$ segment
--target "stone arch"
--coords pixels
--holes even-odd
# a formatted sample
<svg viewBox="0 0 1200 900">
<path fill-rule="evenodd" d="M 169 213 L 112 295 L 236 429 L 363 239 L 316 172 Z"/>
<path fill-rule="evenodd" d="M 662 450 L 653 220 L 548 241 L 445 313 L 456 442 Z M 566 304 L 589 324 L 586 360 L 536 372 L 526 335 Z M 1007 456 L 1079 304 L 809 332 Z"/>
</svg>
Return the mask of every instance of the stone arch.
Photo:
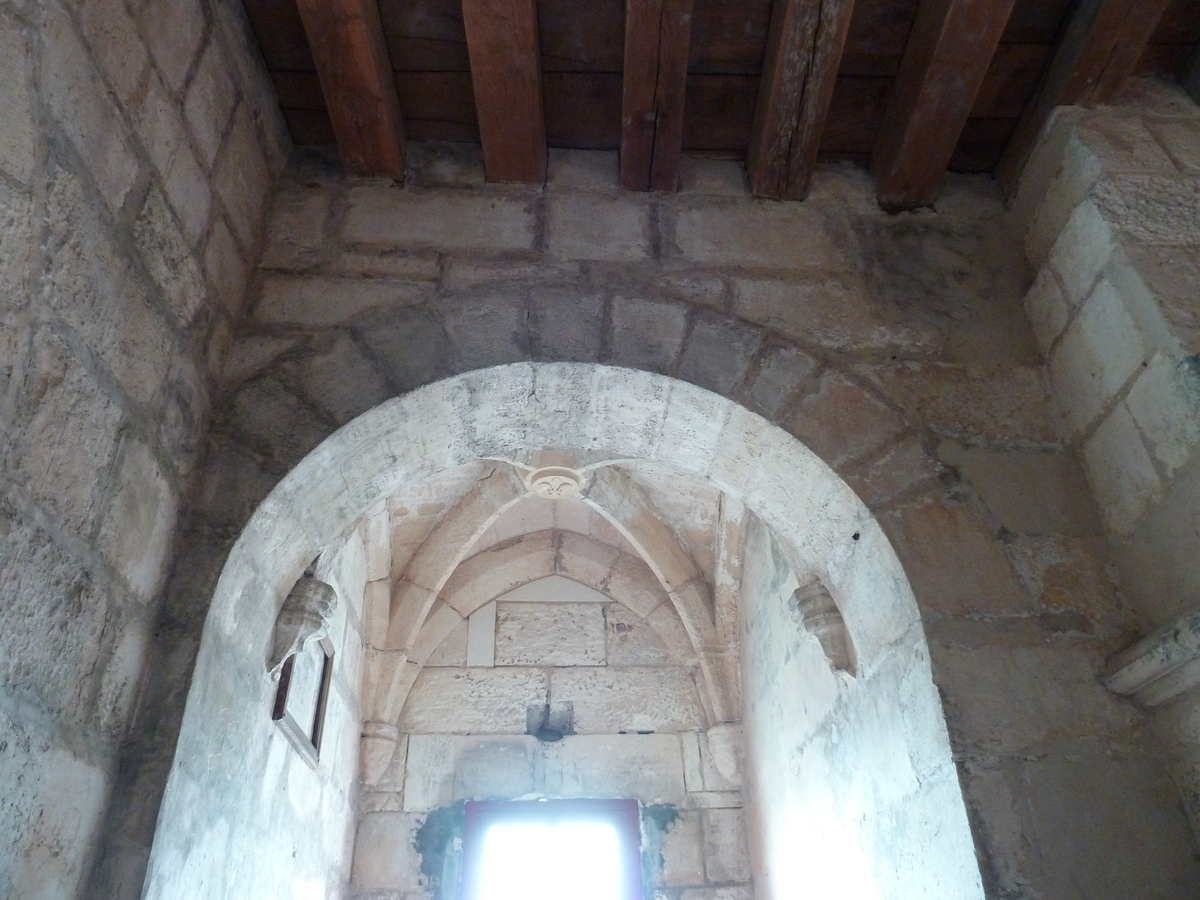
<svg viewBox="0 0 1200 900">
<path fill-rule="evenodd" d="M 657 374 L 585 364 L 517 364 L 463 374 L 389 401 L 349 423 L 314 450 L 278 484 L 249 520 L 222 570 L 209 613 L 178 745 L 182 759 L 170 776 L 149 865 L 146 897 L 177 896 L 181 877 L 192 879 L 183 889 L 200 898 L 245 894 L 236 873 L 256 869 L 264 853 L 294 852 L 263 837 L 272 833 L 258 806 L 254 780 L 265 765 L 269 723 L 260 715 L 270 691 L 262 661 L 271 626 L 284 595 L 316 552 L 332 542 L 372 505 L 403 485 L 482 457 L 528 466 L 533 451 L 546 447 L 573 449 L 589 464 L 634 458 L 662 462 L 736 497 L 765 524 L 797 572 L 812 573 L 829 591 L 857 653 L 857 696 L 879 704 L 878 679 L 905 660 L 907 701 L 919 711 L 921 767 L 918 790 L 938 806 L 909 813 L 937 819 L 928 839 L 914 849 L 954 896 L 982 896 L 972 842 L 932 678 L 918 608 L 900 563 L 877 522 L 850 488 L 815 454 L 761 417 L 708 391 Z M 196 797 L 216 795 L 220 801 L 196 804 Z M 837 861 L 817 856 L 813 862 L 832 867 Z M 803 778 L 803 773 L 779 772 L 782 778 Z M 901 714 L 892 698 L 882 707 Z"/>
</svg>

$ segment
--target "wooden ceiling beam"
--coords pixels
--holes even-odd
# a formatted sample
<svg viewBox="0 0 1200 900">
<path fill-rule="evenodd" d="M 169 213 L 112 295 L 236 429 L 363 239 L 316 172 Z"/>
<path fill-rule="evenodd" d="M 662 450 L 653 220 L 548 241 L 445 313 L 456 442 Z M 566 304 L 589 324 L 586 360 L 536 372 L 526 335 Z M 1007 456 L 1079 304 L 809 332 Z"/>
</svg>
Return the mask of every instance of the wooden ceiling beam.
<svg viewBox="0 0 1200 900">
<path fill-rule="evenodd" d="M 853 0 L 774 0 L 763 71 L 758 93 L 747 155 L 747 169 L 754 197 L 801 200 L 807 195 L 833 93 L 854 5 Z"/>
<path fill-rule="evenodd" d="M 499 182 L 543 183 L 546 177 L 547 150 L 537 17 L 536 0 L 463 0 L 463 14 L 472 81 L 487 180 Z"/>
<path fill-rule="evenodd" d="M 623 187 L 634 190 L 674 191 L 678 188 L 683 129 L 683 120 L 693 0 L 626 0 L 621 139 L 619 159 L 620 181 Z"/>
<path fill-rule="evenodd" d="M 908 40 L 872 159 L 878 201 L 885 210 L 896 211 L 929 205 L 946 171 L 1009 18 L 1014 0 L 922 0 Z"/>
<path fill-rule="evenodd" d="M 1051 61 L 1025 109 L 997 167 L 996 177 L 1007 192 L 1014 191 L 1020 173 L 1054 107 L 1061 105 L 1097 103 L 1110 100 L 1133 72 L 1156 26 L 1169 4 L 1169 0 L 1080 0 L 1060 37 Z"/>
<path fill-rule="evenodd" d="M 298 6 L 311 49 L 342 162 L 348 175 L 403 179 L 405 167 L 405 133 L 395 82 L 384 39 L 378 8 L 375 0 L 298 0 Z"/>
</svg>

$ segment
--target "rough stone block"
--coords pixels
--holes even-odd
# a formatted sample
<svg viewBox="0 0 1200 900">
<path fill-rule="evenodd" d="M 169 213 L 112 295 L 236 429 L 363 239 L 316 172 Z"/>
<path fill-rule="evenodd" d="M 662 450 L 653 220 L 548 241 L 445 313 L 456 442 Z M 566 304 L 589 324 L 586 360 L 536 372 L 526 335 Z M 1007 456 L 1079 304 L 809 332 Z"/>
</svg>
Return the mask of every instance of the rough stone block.
<svg viewBox="0 0 1200 900">
<path fill-rule="evenodd" d="M 605 661 L 605 625 L 603 607 L 598 604 L 572 603 L 518 603 L 498 603 L 495 645 L 496 665 L 563 666 L 586 666 L 603 665 Z"/>
<path fill-rule="evenodd" d="M 649 223 L 650 206 L 644 198 L 634 193 L 624 193 L 611 196 L 578 193 L 562 195 L 552 192 L 547 199 L 547 250 L 554 258 L 570 260 L 639 261 L 650 256 Z"/>
<path fill-rule="evenodd" d="M 1049 369 L 1055 388 L 1055 400 L 1072 432 L 1079 435 L 1093 422 L 1144 361 L 1147 355 L 1139 331 L 1110 282 L 1101 280 L 1065 333 L 1050 360 Z"/>
<path fill-rule="evenodd" d="M 617 365 L 665 373 L 671 369 L 681 350 L 687 322 L 688 308 L 682 304 L 618 296 L 612 300 L 612 336 L 611 361 Z"/>
<path fill-rule="evenodd" d="M 763 340 L 762 334 L 759 330 L 723 317 L 702 313 L 695 322 L 679 365 L 678 377 L 728 397 L 744 377 L 754 354 Z"/>
<path fill-rule="evenodd" d="M 558 290 L 544 289 L 531 292 L 530 306 L 533 319 L 533 354 L 535 358 L 556 361 L 593 362 L 599 360 L 604 318 L 604 301 L 601 295 L 570 290 Z"/>
<path fill-rule="evenodd" d="M 267 232 L 267 244 L 260 264 L 268 269 L 303 270 L 319 264 L 327 251 L 328 245 L 325 234 L 325 227 L 330 215 L 331 197 L 325 186 L 288 185 L 275 196 Z M 346 274 L 381 274 L 355 271 Z"/>
<path fill-rule="evenodd" d="M 511 667 L 458 669 L 427 668 L 421 671 L 406 703 L 400 723 L 401 730 L 412 733 L 522 734 L 525 730 L 528 705 L 546 703 L 546 679 L 543 671 Z"/>
<path fill-rule="evenodd" d="M 680 161 L 680 193 L 746 198 L 750 197 L 744 164 L 738 160 L 724 160 L 685 156 Z"/>
<path fill-rule="evenodd" d="M 1020 452 L 995 451 L 967 448 L 952 442 L 943 442 L 938 449 L 941 460 L 955 468 L 975 489 L 998 523 L 1012 533 L 1023 534 L 1095 535 L 1102 532 L 1099 514 L 1078 459 L 1062 451 Z"/>
<path fill-rule="evenodd" d="M 615 191 L 618 186 L 618 155 L 612 151 L 600 151 L 551 148 L 549 152 L 547 186 L 553 189 Z"/>
<path fill-rule="evenodd" d="M 223 216 L 218 216 L 214 221 L 204 252 L 204 263 L 206 274 L 216 293 L 216 298 L 221 308 L 231 316 L 240 320 L 244 309 L 245 288 L 249 276 L 250 268 Z"/>
<path fill-rule="evenodd" d="M 367 891 L 404 891 L 422 892 L 424 880 L 420 874 L 421 857 L 415 845 L 416 833 L 424 819 L 424 815 L 407 812 L 377 812 L 365 815 L 359 823 L 354 848 L 354 857 L 351 881 L 356 889 Z"/>
<path fill-rule="evenodd" d="M 227 211 L 232 229 L 244 250 L 250 251 L 255 248 L 264 218 L 265 203 L 271 184 L 271 175 L 261 149 L 258 135 L 248 110 L 244 104 L 235 111 L 232 126 L 214 165 L 213 184 Z"/>
<path fill-rule="evenodd" d="M 450 802 L 454 798 L 455 758 L 456 740 L 454 736 L 441 734 L 413 734 L 409 736 L 404 781 L 404 811 L 417 812 L 427 811 Z"/>
<path fill-rule="evenodd" d="M 63 9 L 55 4 L 46 8 L 42 40 L 46 51 L 42 61 L 44 95 L 51 111 L 95 176 L 102 195 L 113 213 L 119 211 L 138 173 L 138 165 L 124 131 L 123 123 L 92 65 L 87 51 Z"/>
<path fill-rule="evenodd" d="M 443 191 L 422 193 L 378 186 L 355 187 L 349 192 L 348 205 L 342 229 L 342 237 L 351 243 L 375 246 L 412 246 L 444 248 L 448 250 L 527 251 L 533 248 L 535 219 L 532 199 L 529 195 L 496 189 L 472 191 Z"/>
<path fill-rule="evenodd" d="M 1049 356 L 1052 346 L 1067 325 L 1070 312 L 1052 267 L 1043 265 L 1024 300 L 1024 306 L 1043 356 Z"/>
<path fill-rule="evenodd" d="M 1160 352 L 1154 356 L 1129 390 L 1126 401 L 1129 410 L 1142 433 L 1149 441 L 1155 455 L 1169 477 L 1190 460 L 1200 442 L 1200 361 L 1195 357 L 1180 359 L 1170 354 Z"/>
<path fill-rule="evenodd" d="M 233 397 L 228 407 L 228 420 L 232 426 L 257 439 L 268 452 L 265 464 L 290 468 L 328 436 L 330 428 L 315 411 L 273 378 L 266 378 L 247 383 Z"/>
<path fill-rule="evenodd" d="M 818 365 L 817 361 L 806 353 L 792 346 L 772 346 L 762 354 L 757 369 L 746 391 L 746 396 L 752 408 L 772 420 L 798 389 L 805 384 Z"/>
<path fill-rule="evenodd" d="M 155 63 L 174 92 L 181 93 L 186 83 L 186 77 L 200 49 L 205 33 L 205 23 L 202 7 L 190 0 L 165 0 L 143 8 L 140 24 Z"/>
<path fill-rule="evenodd" d="M 748 855 L 744 815 L 741 809 L 708 809 L 703 812 L 704 853 L 705 868 L 708 881 L 712 883 L 749 882 L 751 876 Z"/>
<path fill-rule="evenodd" d="M 689 198 L 676 203 L 672 209 L 673 239 L 678 253 L 685 259 L 699 264 L 741 267 L 757 267 L 779 269 L 827 269 L 844 267 L 846 261 L 843 252 L 835 246 L 819 211 L 803 204 L 756 201 L 743 202 Z"/>
<path fill-rule="evenodd" d="M 526 736 L 501 738 L 458 738 L 457 743 L 453 792 L 454 799 L 512 799 L 532 794 L 535 789 L 535 772 L 539 748 L 535 738 Z"/>
<path fill-rule="evenodd" d="M 254 319 L 265 324 L 282 324 L 306 326 L 326 326 L 344 323 L 372 309 L 401 307 L 419 302 L 427 296 L 427 288 L 409 283 L 370 279 L 282 276 L 269 276 L 263 279 L 260 296 L 253 309 Z"/>
<path fill-rule="evenodd" d="M 877 509 L 923 486 L 930 486 L 946 471 L 914 435 L 902 439 L 879 455 L 852 468 L 845 473 L 846 481 L 869 509 Z"/>
<path fill-rule="evenodd" d="M 691 888 L 683 891 L 679 900 L 753 900 L 753 888 L 747 884 L 745 885 L 727 886 L 711 888 Z"/>
<path fill-rule="evenodd" d="M 905 428 L 905 422 L 899 415 L 875 397 L 837 372 L 828 371 L 820 377 L 814 392 L 806 396 L 783 422 L 784 427 L 832 467 L 836 467 L 881 449 Z"/>
<path fill-rule="evenodd" d="M 667 732 L 696 730 L 704 727 L 704 716 L 696 686 L 687 670 L 676 668 L 613 668 L 592 667 L 554 670 L 551 674 L 550 687 L 554 699 L 574 703 L 576 731 L 581 734 L 610 734 L 623 731 L 660 731 Z"/>
<path fill-rule="evenodd" d="M 685 794 L 679 744 L 676 735 L 605 734 L 568 736 L 544 748 L 544 791 L 551 797 L 637 798 L 646 803 L 671 803 L 683 805 Z"/>
<path fill-rule="evenodd" d="M 235 104 L 236 90 L 232 73 L 219 42 L 211 39 L 198 64 L 184 97 L 184 116 L 200 155 L 199 160 L 206 171 L 213 165 Z"/>
<path fill-rule="evenodd" d="M 646 617 L 663 605 L 667 604 L 668 597 L 661 584 L 645 562 L 638 556 L 623 553 L 617 560 L 605 583 L 605 591 L 639 616 Z"/>
<path fill-rule="evenodd" d="M 452 372 L 450 344 L 440 319 L 425 309 L 408 309 L 380 308 L 375 314 L 367 316 L 357 324 L 357 331 L 363 344 L 372 351 L 390 377 L 397 390 L 405 392 L 434 381 Z"/>
<path fill-rule="evenodd" d="M 24 32 L 7 18 L 0 19 L 0 109 L 6 111 L 0 123 L 0 168 L 21 183 L 30 184 L 34 174 L 37 134 L 31 94 L 28 82 L 26 40 Z"/>
<path fill-rule="evenodd" d="M 206 303 L 208 295 L 200 268 L 184 236 L 175 222 L 166 199 L 158 189 L 154 188 L 148 193 L 146 201 L 134 225 L 134 240 L 144 262 L 179 330 L 184 330 Z"/>
<path fill-rule="evenodd" d="M 1194 246 L 1195 236 L 1200 226 L 1200 177 L 1171 177 L 1137 174 L 1109 177 L 1097 187 L 1096 202 L 1102 213 L 1123 236 L 1143 243 L 1176 246 Z"/>
<path fill-rule="evenodd" d="M 1126 406 L 1123 402 L 1113 409 L 1084 444 L 1084 459 L 1096 498 L 1108 527 L 1120 534 L 1127 534 L 1150 505 L 1158 502 L 1162 495 L 1162 485 L 1135 423 Z"/>
<path fill-rule="evenodd" d="M 1177 173 L 1170 159 L 1139 117 L 1107 114 L 1095 110 L 1079 114 L 1078 123 L 1079 137 L 1100 162 L 1106 173 L 1147 172 L 1171 176 Z"/>
<path fill-rule="evenodd" d="M 33 268 L 33 205 L 30 196 L 12 190 L 6 185 L 0 184 L 0 284 L 4 285 L 4 298 L 0 307 L 6 310 L 23 306 L 26 302 L 26 285 Z"/>
<path fill-rule="evenodd" d="M 662 869 L 656 881 L 659 886 L 670 887 L 684 887 L 705 884 L 703 840 L 701 834 L 701 815 L 700 811 L 682 810 L 663 836 L 661 845 Z"/>
<path fill-rule="evenodd" d="M 334 421 L 345 423 L 393 396 L 393 392 L 385 377 L 348 334 L 342 333 L 336 336 L 326 351 L 282 366 L 285 377 L 294 382 L 305 395 L 317 403 Z"/>
<path fill-rule="evenodd" d="M 612 603 L 605 606 L 604 615 L 606 634 L 606 660 L 609 665 L 621 666 L 658 665 L 674 661 L 667 647 L 652 626 L 620 603 Z"/>
<path fill-rule="evenodd" d="M 1105 537 L 1064 538 L 1057 536 L 1021 537 L 1008 541 L 1006 550 L 1023 588 L 1042 608 L 1052 613 L 1043 620 L 1053 633 L 1094 631 L 1102 635 L 1133 633 L 1133 618 L 1119 595 Z M 1060 611 L 1081 614 L 1083 621 L 1076 615 L 1055 615 Z"/>
<path fill-rule="evenodd" d="M 518 295 L 502 294 L 474 298 L 446 304 L 443 308 L 443 319 L 459 371 L 481 368 L 527 360 L 531 352 L 530 324 L 525 299 Z"/>
<path fill-rule="evenodd" d="M 1114 250 L 1114 239 L 1111 227 L 1095 204 L 1089 201 L 1079 205 L 1072 214 L 1055 243 L 1048 260 L 1062 283 L 1067 304 L 1074 309 L 1091 293 L 1094 283 Z"/>
</svg>

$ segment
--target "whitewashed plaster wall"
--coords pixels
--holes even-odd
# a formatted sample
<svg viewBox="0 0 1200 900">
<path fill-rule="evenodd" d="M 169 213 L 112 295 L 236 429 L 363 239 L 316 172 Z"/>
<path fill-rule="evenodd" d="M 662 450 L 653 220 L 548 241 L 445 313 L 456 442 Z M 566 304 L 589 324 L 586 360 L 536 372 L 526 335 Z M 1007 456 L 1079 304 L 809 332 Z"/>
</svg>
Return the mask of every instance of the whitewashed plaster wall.
<svg viewBox="0 0 1200 900">
<path fill-rule="evenodd" d="M 175 531 L 211 413 L 211 378 L 220 368 L 258 250 L 273 173 L 282 167 L 288 147 L 273 91 L 255 63 L 241 5 L 231 0 L 41 2 L 7 0 L 0 4 L 0 597 L 0 895 L 20 898 L 137 895 L 145 852 L 134 850 L 132 885 L 123 881 L 123 846 L 102 855 L 97 844 L 106 835 L 121 845 L 131 815 L 117 810 L 106 827 L 105 810 L 114 784 L 122 783 L 120 750 L 135 709 L 155 707 L 154 692 L 141 693 L 143 668 L 154 655 L 158 613 Z M 164 675 L 172 661 L 159 659 L 154 687 L 187 680 Z M 98 855 L 96 888 L 84 888 Z"/>
</svg>

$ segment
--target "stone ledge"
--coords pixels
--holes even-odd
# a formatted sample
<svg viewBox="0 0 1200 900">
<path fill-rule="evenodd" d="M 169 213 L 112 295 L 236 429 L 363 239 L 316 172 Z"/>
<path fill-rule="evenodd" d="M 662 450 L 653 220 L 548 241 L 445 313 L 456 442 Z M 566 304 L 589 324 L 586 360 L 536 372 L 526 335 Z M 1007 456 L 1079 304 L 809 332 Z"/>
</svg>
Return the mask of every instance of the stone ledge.
<svg viewBox="0 0 1200 900">
<path fill-rule="evenodd" d="M 1101 681 L 1112 691 L 1120 695 L 1132 697 L 1147 706 L 1157 706 L 1200 683 L 1200 608 L 1184 615 L 1111 658 Z"/>
</svg>

